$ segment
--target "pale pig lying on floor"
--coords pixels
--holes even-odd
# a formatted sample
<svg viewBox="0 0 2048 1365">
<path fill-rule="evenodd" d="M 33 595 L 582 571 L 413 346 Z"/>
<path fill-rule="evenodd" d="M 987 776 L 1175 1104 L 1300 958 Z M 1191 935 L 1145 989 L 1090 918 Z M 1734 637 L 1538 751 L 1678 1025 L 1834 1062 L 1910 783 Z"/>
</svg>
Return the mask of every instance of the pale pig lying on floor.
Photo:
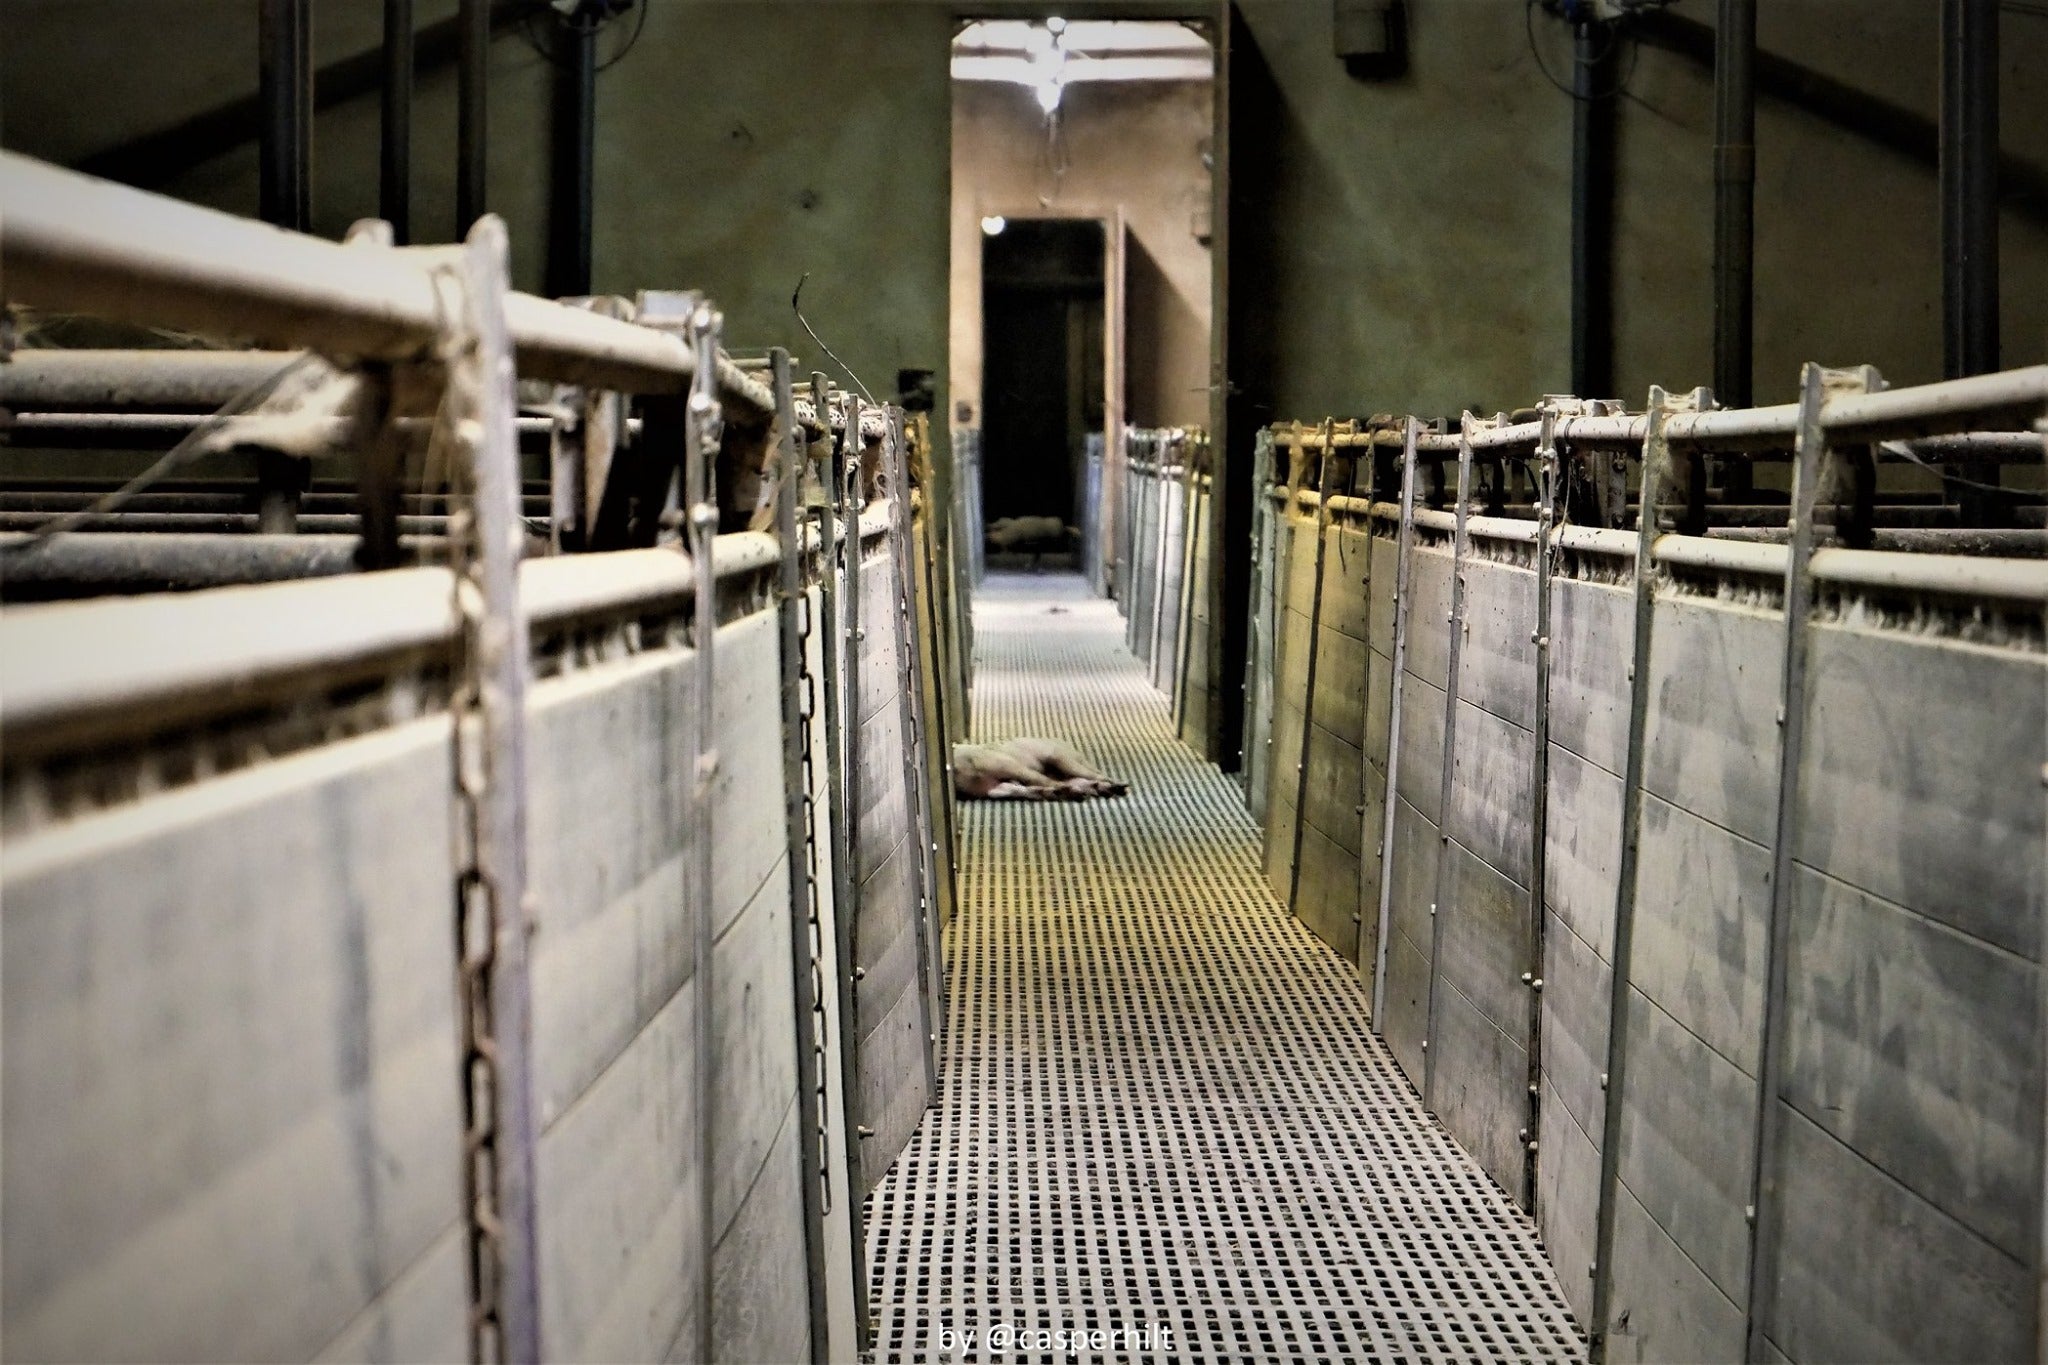
<svg viewBox="0 0 2048 1365">
<path fill-rule="evenodd" d="M 1016 738 L 998 745 L 957 744 L 952 752 L 956 792 L 962 799 L 1023 800 L 1083 800 L 1092 797 L 1125 795 L 1129 785 L 1109 778 L 1060 741 L 1037 738 Z"/>
</svg>

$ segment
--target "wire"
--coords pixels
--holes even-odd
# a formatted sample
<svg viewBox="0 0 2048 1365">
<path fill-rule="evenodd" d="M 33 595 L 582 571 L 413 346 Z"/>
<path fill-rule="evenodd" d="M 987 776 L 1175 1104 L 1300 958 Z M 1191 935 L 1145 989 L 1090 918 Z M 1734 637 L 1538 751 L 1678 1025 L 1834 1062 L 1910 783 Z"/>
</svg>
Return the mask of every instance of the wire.
<svg viewBox="0 0 2048 1365">
<path fill-rule="evenodd" d="M 1543 56 L 1536 39 L 1534 16 L 1540 0 L 1525 0 L 1525 33 L 1529 49 L 1539 71 L 1550 84 L 1574 100 L 1596 102 L 1628 95 L 1628 87 L 1640 58 L 1641 43 L 1631 41 L 1628 66 L 1607 90 L 1581 96 L 1574 87 L 1561 81 L 1553 74 Z M 1624 36 L 1621 20 L 1605 24 L 1608 41 L 1607 46 L 1589 61 L 1583 61 L 1574 54 L 1574 65 L 1597 66 L 1608 58 Z"/>
<path fill-rule="evenodd" d="M 23 540 L 10 543 L 6 550 L 22 551 L 87 524 L 115 510 L 177 468 L 195 453 L 203 439 L 219 428 L 231 417 L 241 413 L 272 395 L 288 377 L 313 360 L 313 352 L 304 352 L 233 398 L 191 430 L 166 453 L 125 484 L 81 508 L 57 514 L 29 531 Z"/>
<path fill-rule="evenodd" d="M 578 19 L 574 13 L 564 14 L 543 0 L 536 0 L 534 7 L 526 11 L 521 20 L 522 33 L 531 47 L 550 64 L 566 70 L 572 64 L 559 54 L 552 43 L 536 34 L 534 22 L 544 12 L 552 12 L 558 32 L 574 32 L 580 34 L 593 34 L 608 26 L 616 16 L 601 17 L 588 21 Z M 653 0 L 636 0 L 637 12 L 634 28 L 618 52 L 594 66 L 594 74 L 606 71 L 624 59 L 638 43 L 646 24 Z"/>
<path fill-rule="evenodd" d="M 806 333 L 828 358 L 844 372 L 871 405 L 878 405 L 872 394 L 846 363 L 837 356 L 812 327 L 801 311 L 800 302 L 801 291 L 808 279 L 809 272 L 804 272 L 792 296 L 792 308 L 798 321 Z"/>
</svg>

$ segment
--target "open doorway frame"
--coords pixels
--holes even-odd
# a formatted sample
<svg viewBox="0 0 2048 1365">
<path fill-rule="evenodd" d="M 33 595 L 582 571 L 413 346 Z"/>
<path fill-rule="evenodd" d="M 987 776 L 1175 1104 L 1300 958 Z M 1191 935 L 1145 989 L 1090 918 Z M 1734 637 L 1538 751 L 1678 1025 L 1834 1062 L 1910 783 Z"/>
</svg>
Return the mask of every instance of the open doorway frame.
<svg viewBox="0 0 2048 1365">
<path fill-rule="evenodd" d="M 1126 9 L 1085 7 L 1086 20 L 1176 23 L 1199 34 L 1209 50 L 1207 186 L 1201 207 L 1207 246 L 1207 366 L 1190 387 L 1198 407 L 1179 424 L 1203 424 L 1211 434 L 1216 523 L 1209 537 L 1203 614 L 1215 627 L 1207 632 L 1207 682 L 1197 730 L 1183 738 L 1229 771 L 1240 767 L 1246 649 L 1245 618 L 1250 576 L 1251 450 L 1259 406 L 1233 378 L 1232 356 L 1245 348 L 1233 345 L 1229 300 L 1230 208 L 1239 191 L 1229 172 L 1233 113 L 1233 69 L 1241 52 L 1256 60 L 1234 0 L 1154 5 L 1139 0 Z M 1125 456 L 1123 434 L 1132 422 L 1133 324 L 1130 284 L 1132 225 L 1104 212 L 1072 213 L 1105 222 L 1108 251 L 1119 258 L 1105 264 L 1111 300 L 1106 303 L 1104 451 L 1100 527 L 1116 527 Z M 956 80 L 953 176 L 954 234 L 952 286 L 954 341 L 952 363 L 955 427 L 973 427 L 980 419 L 981 374 L 978 337 L 971 363 L 963 364 L 960 301 L 973 298 L 974 327 L 979 330 L 979 242 L 962 242 L 959 206 L 972 167 L 962 168 Z M 984 0 L 958 19 L 955 34 L 980 20 L 1044 21 L 1069 13 L 1068 6 L 1039 0 Z M 1097 589 L 1116 586 L 1115 539 L 1111 531 L 1100 555 L 1105 570 Z M 1009 209 L 1021 217 L 1062 216 L 1056 206 L 1018 203 Z"/>
</svg>

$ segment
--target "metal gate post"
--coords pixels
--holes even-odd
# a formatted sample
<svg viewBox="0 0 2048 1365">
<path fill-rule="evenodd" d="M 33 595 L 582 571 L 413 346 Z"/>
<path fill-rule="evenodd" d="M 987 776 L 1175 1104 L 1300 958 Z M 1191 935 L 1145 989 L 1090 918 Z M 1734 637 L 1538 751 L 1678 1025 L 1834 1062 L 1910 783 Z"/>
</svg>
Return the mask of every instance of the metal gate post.
<svg viewBox="0 0 2048 1365">
<path fill-rule="evenodd" d="M 714 657 L 718 618 L 714 549 L 718 525 L 717 493 L 714 483 L 722 420 L 716 380 L 722 317 L 702 301 L 688 316 L 688 332 L 696 364 L 685 422 L 684 505 L 696 586 L 693 614 L 694 702 L 691 735 L 695 843 L 692 868 L 697 909 L 695 973 L 696 1087 L 699 1130 L 699 1360 L 709 1363 L 715 1356 L 715 1254 L 716 1066 L 715 957 L 716 915 L 713 868 L 715 828 L 712 788 L 718 765 Z"/>
<path fill-rule="evenodd" d="M 1523 979 L 1529 985 L 1528 1084 L 1523 1207 L 1533 1218 L 1537 1210 L 1537 1159 L 1541 1140 L 1542 990 L 1546 967 L 1548 754 L 1550 725 L 1551 609 L 1557 486 L 1560 460 L 1557 444 L 1559 401 L 1549 398 L 1542 407 L 1537 455 L 1539 484 L 1536 553 L 1535 685 L 1531 803 L 1531 850 L 1529 900 L 1531 961 Z"/>
<path fill-rule="evenodd" d="M 470 1339 L 474 1358 L 534 1363 L 542 1358 L 535 1177 L 537 1133 L 532 1095 L 529 930 L 535 916 L 527 891 L 526 687 L 531 665 L 528 627 L 518 594 L 518 561 L 523 532 L 512 354 L 505 319 L 508 246 L 502 220 L 486 216 L 456 253 L 460 319 L 445 336 L 449 404 L 471 506 L 451 518 L 449 539 L 457 580 L 456 607 L 460 628 L 452 731 L 467 853 L 456 887 L 465 1116 L 464 1162 L 472 1303 Z"/>
<path fill-rule="evenodd" d="M 921 749 L 924 722 L 918 662 L 919 645 L 912 599 L 911 560 L 913 554 L 910 499 L 903 454 L 900 415 L 895 409 L 883 409 L 883 469 L 891 511 L 891 587 L 896 609 L 896 672 L 905 787 L 906 853 L 912 857 L 916 905 L 914 922 L 924 981 L 925 1006 L 923 1044 L 929 1103 L 936 1103 L 938 1095 L 937 1035 L 940 1024 L 942 977 L 932 880 L 932 831 L 925 791 L 925 764 Z"/>
<path fill-rule="evenodd" d="M 1376 890 L 1369 885 L 1365 870 L 1367 851 L 1373 831 L 1366 827 L 1369 804 L 1366 800 L 1370 769 L 1370 745 L 1369 722 L 1372 685 L 1371 612 L 1373 539 L 1373 511 L 1377 494 L 1378 464 L 1375 452 L 1376 431 L 1369 422 L 1360 434 L 1363 444 L 1355 448 L 1364 454 L 1353 456 L 1353 483 L 1361 458 L 1366 475 L 1366 486 L 1363 491 L 1365 540 L 1361 600 L 1364 606 L 1364 637 L 1362 691 L 1359 699 L 1361 780 L 1355 814 L 1360 822 L 1358 833 L 1358 873 L 1351 919 L 1358 937 L 1353 964 L 1361 973 L 1365 970 L 1363 934 L 1364 906 L 1377 900 Z M 1381 949 L 1374 943 L 1373 958 L 1376 973 Z"/>
<path fill-rule="evenodd" d="M 843 459 L 834 452 L 829 385 L 823 372 L 812 372 L 811 387 L 814 415 L 822 430 L 825 502 L 817 519 L 822 635 L 819 650 L 822 663 L 827 764 L 827 812 L 832 862 L 836 979 L 829 987 L 837 992 L 840 1025 L 839 1058 L 842 1092 L 843 1172 L 851 1229 L 854 1309 L 859 1353 L 871 1348 L 867 1294 L 864 1202 L 862 1198 L 855 1107 L 858 1082 L 857 1021 L 853 965 L 853 936 L 857 910 L 857 869 L 853 867 L 849 812 L 853 795 L 844 749 L 845 704 L 840 681 L 840 663 L 843 635 L 838 624 L 840 555 L 844 547 L 839 516 L 844 490 Z"/>
<path fill-rule="evenodd" d="M 1784 586 L 1785 633 L 1778 723 L 1780 734 L 1764 1007 L 1761 1029 L 1758 1110 L 1754 1129 L 1749 1214 L 1749 1263 L 1745 1321 L 1746 1357 L 1754 1365 L 1767 1365 L 1771 1353 L 1766 1334 L 1775 1298 L 1782 1126 L 1779 1099 L 1785 1065 L 1783 1036 L 1792 930 L 1800 765 L 1804 728 L 1815 513 L 1823 488 L 1831 482 L 1833 460 L 1820 415 L 1827 400 L 1838 393 L 1867 393 L 1885 387 L 1873 369 L 1831 370 L 1810 362 L 1804 367 L 1796 437 L 1789 548 Z"/>
<path fill-rule="evenodd" d="M 821 1002 L 814 997 L 819 965 L 812 945 L 816 916 L 810 855 L 813 804 L 804 759 L 814 705 L 806 705 L 808 596 L 798 510 L 803 490 L 789 353 L 780 347 L 769 351 L 782 482 L 775 510 L 780 549 L 781 705 L 790 922 L 790 945 L 805 1254 L 810 1321 L 811 1360 L 821 1365 L 830 1359 L 823 1213 L 825 1171 L 818 1048 L 822 1045 Z"/>
<path fill-rule="evenodd" d="M 1380 848 L 1381 870 L 1378 903 L 1379 938 L 1372 1004 L 1374 1032 L 1384 1037 L 1384 1007 L 1389 937 L 1391 933 L 1392 846 L 1396 811 L 1409 614 L 1409 589 L 1420 422 L 1412 415 L 1405 420 L 1403 442 L 1403 470 L 1398 527 L 1393 648 L 1390 674 L 1388 754 Z"/>
<path fill-rule="evenodd" d="M 1320 650 L 1320 618 L 1329 521 L 1330 478 L 1338 459 L 1333 437 L 1334 421 L 1326 418 L 1317 434 L 1322 450 L 1318 471 L 1318 504 L 1315 528 L 1314 576 L 1311 596 L 1300 745 L 1297 757 L 1295 814 L 1287 902 L 1288 910 L 1296 914 L 1306 819 L 1305 803 L 1308 785 L 1313 734 L 1314 701 Z"/>
<path fill-rule="evenodd" d="M 1618 1164 L 1627 1057 L 1627 998 L 1630 987 L 1651 649 L 1655 602 L 1654 544 L 1659 534 L 1658 501 L 1669 473 L 1670 449 L 1664 427 L 1676 413 L 1701 410 L 1711 404 L 1704 389 L 1680 399 L 1653 385 L 1649 393 L 1638 509 L 1638 544 L 1633 578 L 1634 616 L 1631 663 L 1627 675 L 1630 686 L 1630 712 L 1621 819 L 1622 845 L 1618 862 L 1606 1070 L 1602 1072 L 1603 1119 L 1592 1294 L 1589 1353 L 1593 1365 L 1605 1361 L 1613 1281 L 1613 1249 L 1618 1188 Z"/>
<path fill-rule="evenodd" d="M 1439 844 L 1431 902 L 1431 948 L 1426 1035 L 1423 1040 L 1424 1062 L 1424 1109 L 1434 1115 L 1437 1053 L 1429 1050 L 1431 1040 L 1439 1035 L 1437 1008 L 1444 921 L 1442 901 L 1451 842 L 1448 826 L 1452 799 L 1460 658 L 1463 630 L 1463 573 L 1467 548 L 1473 430 L 1480 422 L 1470 411 L 1461 415 L 1450 606 L 1447 618 L 1449 632 L 1442 770 L 1438 816 Z"/>
</svg>

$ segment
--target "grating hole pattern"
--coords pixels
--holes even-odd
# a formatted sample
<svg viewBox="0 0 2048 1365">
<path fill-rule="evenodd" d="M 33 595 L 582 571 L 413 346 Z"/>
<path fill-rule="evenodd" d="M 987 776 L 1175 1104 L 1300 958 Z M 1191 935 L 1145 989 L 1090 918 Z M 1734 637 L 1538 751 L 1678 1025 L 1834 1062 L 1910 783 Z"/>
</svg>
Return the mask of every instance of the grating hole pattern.
<svg viewBox="0 0 2048 1365">
<path fill-rule="evenodd" d="M 1275 902 L 1259 870 L 1259 837 L 1233 784 L 1173 738 L 1168 704 L 1124 646 L 1121 619 L 1074 578 L 991 576 L 975 605 L 977 739 L 1038 735 L 1064 739 L 1134 789 L 1122 800 L 1073 804 L 979 803 L 963 807 L 960 910 L 947 947 L 949 1004 L 939 1099 L 868 1204 L 869 1262 L 877 1360 L 1319 1360 L 1371 1362 L 1578 1361 L 1586 1354 L 1530 1222 L 1427 1115 L 1367 1023 L 1368 997 L 1355 974 Z M 1076 1330 L 1171 1328 L 1136 1350 L 990 1349 L 989 1329 Z"/>
</svg>

